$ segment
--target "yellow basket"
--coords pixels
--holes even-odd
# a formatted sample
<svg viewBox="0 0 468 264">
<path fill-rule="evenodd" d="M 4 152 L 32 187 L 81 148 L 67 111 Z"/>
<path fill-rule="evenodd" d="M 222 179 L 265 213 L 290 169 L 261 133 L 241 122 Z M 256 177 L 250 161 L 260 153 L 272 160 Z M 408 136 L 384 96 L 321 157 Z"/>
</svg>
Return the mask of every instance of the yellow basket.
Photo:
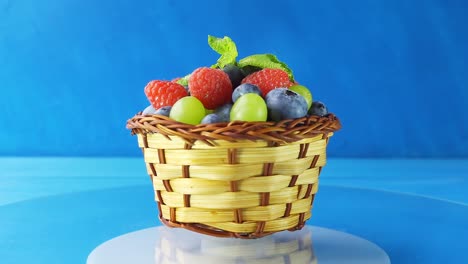
<svg viewBox="0 0 468 264">
<path fill-rule="evenodd" d="M 144 116 L 140 113 L 127 121 L 127 128 L 137 135 L 139 147 L 143 150 L 144 160 L 153 184 L 161 222 L 170 227 L 179 227 L 216 237 L 258 238 L 277 232 L 287 230 L 300 230 L 311 216 L 311 209 L 318 186 L 318 178 L 322 168 L 326 163 L 326 147 L 329 139 L 341 126 L 337 117 L 331 113 L 325 117 L 314 116 L 278 122 L 238 122 L 197 125 L 184 124 L 160 115 Z"/>
</svg>

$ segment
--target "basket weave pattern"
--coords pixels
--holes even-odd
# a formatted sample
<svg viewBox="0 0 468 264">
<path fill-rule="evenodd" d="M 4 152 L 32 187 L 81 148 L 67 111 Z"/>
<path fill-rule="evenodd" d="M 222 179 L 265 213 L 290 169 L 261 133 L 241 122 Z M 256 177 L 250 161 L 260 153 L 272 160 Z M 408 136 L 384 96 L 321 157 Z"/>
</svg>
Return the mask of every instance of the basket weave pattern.
<svg viewBox="0 0 468 264">
<path fill-rule="evenodd" d="M 326 163 L 326 147 L 330 136 L 341 127 L 339 121 L 332 113 L 326 117 L 312 117 L 283 121 L 278 123 L 266 122 L 236 122 L 193 126 L 176 122 L 164 116 L 143 116 L 139 114 L 127 121 L 127 126 L 138 138 L 138 145 L 142 149 L 148 173 L 152 181 L 158 206 L 160 220 L 167 226 L 184 228 L 204 234 L 221 237 L 256 238 L 286 230 L 300 230 L 311 216 L 311 209 L 318 186 L 318 177 L 322 168 Z"/>
</svg>

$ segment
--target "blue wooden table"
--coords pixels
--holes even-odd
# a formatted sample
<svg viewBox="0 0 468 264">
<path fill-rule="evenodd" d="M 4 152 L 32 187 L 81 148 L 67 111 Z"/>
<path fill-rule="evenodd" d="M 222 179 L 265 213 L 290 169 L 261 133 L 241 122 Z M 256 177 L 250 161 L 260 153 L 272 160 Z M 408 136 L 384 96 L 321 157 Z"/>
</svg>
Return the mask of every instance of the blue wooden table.
<svg viewBox="0 0 468 264">
<path fill-rule="evenodd" d="M 0 158 L 0 263 L 84 263 L 89 253 L 102 242 L 125 233 L 157 225 L 157 209 L 153 200 L 153 192 L 141 158 Z M 314 206 L 313 216 L 308 224 L 330 228 L 357 235 L 375 243 L 385 250 L 393 263 L 467 263 L 465 252 L 468 248 L 468 160 L 383 160 L 361 159 L 331 159 L 321 174 L 319 191 Z"/>
</svg>

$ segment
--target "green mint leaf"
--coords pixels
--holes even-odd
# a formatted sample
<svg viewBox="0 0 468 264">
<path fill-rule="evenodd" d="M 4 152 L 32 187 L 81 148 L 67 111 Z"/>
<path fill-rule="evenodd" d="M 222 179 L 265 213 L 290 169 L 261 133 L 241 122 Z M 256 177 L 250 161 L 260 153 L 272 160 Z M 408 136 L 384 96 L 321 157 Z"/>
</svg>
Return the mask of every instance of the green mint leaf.
<svg viewBox="0 0 468 264">
<path fill-rule="evenodd" d="M 212 67 L 217 67 L 221 69 L 228 64 L 234 64 L 236 63 L 236 59 L 238 55 L 237 48 L 235 44 L 232 40 L 232 39 L 226 36 L 223 38 L 219 38 L 209 35 L 208 36 L 208 43 L 211 48 L 219 54 L 222 56 L 217 60 L 217 63 Z"/>
<path fill-rule="evenodd" d="M 239 61 L 237 65 L 241 68 L 248 66 L 252 66 L 262 68 L 275 68 L 283 70 L 288 73 L 290 80 L 294 82 L 294 79 L 292 71 L 286 64 L 280 61 L 279 60 L 275 55 L 271 54 L 256 54 L 244 58 Z"/>
<path fill-rule="evenodd" d="M 184 86 L 188 86 L 188 82 L 191 74 L 189 74 L 183 77 L 178 80 L 177 79 L 177 83 L 182 85 Z"/>
</svg>

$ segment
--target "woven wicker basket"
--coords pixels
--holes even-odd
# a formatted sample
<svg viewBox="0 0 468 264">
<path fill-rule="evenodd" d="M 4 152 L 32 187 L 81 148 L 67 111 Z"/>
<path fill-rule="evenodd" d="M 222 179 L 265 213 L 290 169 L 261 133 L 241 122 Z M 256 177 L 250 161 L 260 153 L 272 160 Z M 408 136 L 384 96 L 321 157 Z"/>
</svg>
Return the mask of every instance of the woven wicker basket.
<svg viewBox="0 0 468 264">
<path fill-rule="evenodd" d="M 326 161 L 326 147 L 330 136 L 341 127 L 338 119 L 333 113 L 325 117 L 314 116 L 278 122 L 237 122 L 200 125 L 195 126 L 180 123 L 159 115 L 144 116 L 139 113 L 127 122 L 127 126 L 138 138 L 138 145 L 143 151 L 147 169 L 152 181 L 158 206 L 160 219 L 166 226 L 183 228 L 193 231 L 218 237 L 257 238 L 277 232 L 287 230 L 300 230 L 311 216 L 311 209 L 318 186 L 318 177 Z"/>
</svg>

